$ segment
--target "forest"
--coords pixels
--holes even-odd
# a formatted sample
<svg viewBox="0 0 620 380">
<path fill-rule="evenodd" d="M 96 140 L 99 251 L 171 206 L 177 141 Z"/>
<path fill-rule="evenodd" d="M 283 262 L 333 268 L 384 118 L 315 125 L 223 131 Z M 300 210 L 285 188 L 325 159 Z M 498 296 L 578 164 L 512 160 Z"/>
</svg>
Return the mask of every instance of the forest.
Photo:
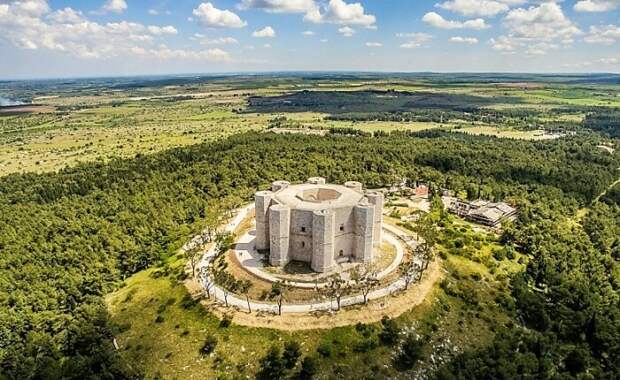
<svg viewBox="0 0 620 380">
<path fill-rule="evenodd" d="M 584 127 L 596 131 L 600 132 L 614 138 L 620 137 L 620 109 L 614 108 L 598 108 L 587 114 L 587 115 L 584 121 Z"/>
<path fill-rule="evenodd" d="M 324 112 L 334 114 L 350 112 L 386 112 L 405 111 L 415 108 L 424 108 L 463 111 L 472 111 L 483 105 L 487 105 L 495 103 L 520 103 L 519 99 L 500 96 L 489 98 L 474 95 L 433 92 L 418 92 L 389 90 L 345 91 L 301 91 L 279 96 L 253 96 L 248 98 L 248 107 L 245 112 L 269 113 L 274 112 Z"/>
<path fill-rule="evenodd" d="M 428 131 L 417 133 L 386 133 L 375 136 L 345 136 L 334 134 L 325 137 L 251 132 L 232 136 L 227 139 L 104 163 L 86 163 L 51 174 L 13 174 L 0 179 L 0 377 L 15 379 L 50 378 L 136 378 L 141 376 L 118 356 L 111 341 L 117 327 L 110 323 L 102 296 L 120 286 L 125 277 L 164 261 L 194 233 L 204 228 L 213 216 L 247 202 L 254 191 L 277 179 L 299 180 L 321 174 L 336 183 L 354 179 L 375 187 L 389 185 L 404 177 L 429 181 L 442 188 L 475 192 L 490 199 L 512 199 L 523 211 L 517 224 L 504 232 L 503 240 L 531 258 L 525 271 L 511 280 L 512 298 L 507 307 L 521 323 L 498 333 L 491 348 L 462 354 L 438 373 L 439 378 L 508 378 L 516 374 L 542 378 L 582 376 L 586 372 L 596 378 L 617 378 L 620 374 L 620 318 L 619 309 L 620 211 L 616 189 L 610 192 L 577 224 L 565 225 L 563 218 L 588 205 L 616 179 L 620 156 L 603 153 L 587 136 L 538 143 Z"/>
</svg>

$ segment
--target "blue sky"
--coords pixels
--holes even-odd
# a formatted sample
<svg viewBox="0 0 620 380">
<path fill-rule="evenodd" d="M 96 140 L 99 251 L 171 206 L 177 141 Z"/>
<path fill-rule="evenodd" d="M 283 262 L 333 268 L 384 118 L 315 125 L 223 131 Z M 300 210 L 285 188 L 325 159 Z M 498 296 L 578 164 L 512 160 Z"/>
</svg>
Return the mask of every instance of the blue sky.
<svg viewBox="0 0 620 380">
<path fill-rule="evenodd" d="M 620 0 L 568 0 L 562 1 L 518 0 L 233 0 L 189 1 L 98 0 L 90 1 L 0 0 L 0 78 L 63 77 L 153 74 L 280 71 L 293 70 L 488 72 L 620 72 Z"/>
</svg>

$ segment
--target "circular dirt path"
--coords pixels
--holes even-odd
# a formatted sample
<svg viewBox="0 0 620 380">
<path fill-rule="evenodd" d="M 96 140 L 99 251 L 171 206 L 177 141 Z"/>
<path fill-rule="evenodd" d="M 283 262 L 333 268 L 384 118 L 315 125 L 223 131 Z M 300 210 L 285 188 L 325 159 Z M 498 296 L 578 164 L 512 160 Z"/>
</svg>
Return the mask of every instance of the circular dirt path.
<svg viewBox="0 0 620 380">
<path fill-rule="evenodd" d="M 395 318 L 417 306 L 424 307 L 431 304 L 435 285 L 444 276 L 440 260 L 431 263 L 425 272 L 421 281 L 412 286 L 407 291 L 400 291 L 385 299 L 371 301 L 366 305 L 357 305 L 348 307 L 337 312 L 331 312 L 327 311 L 301 314 L 289 313 L 280 315 L 264 312 L 256 312 L 248 313 L 246 305 L 240 308 L 224 308 L 222 302 L 211 299 L 206 299 L 201 302 L 205 307 L 218 316 L 231 315 L 235 324 L 252 327 L 269 328 L 287 331 L 322 329 L 331 329 L 336 327 L 347 326 L 357 323 L 375 323 L 385 316 Z M 204 294 L 201 286 L 197 281 L 193 280 L 186 283 L 192 294 Z"/>
</svg>

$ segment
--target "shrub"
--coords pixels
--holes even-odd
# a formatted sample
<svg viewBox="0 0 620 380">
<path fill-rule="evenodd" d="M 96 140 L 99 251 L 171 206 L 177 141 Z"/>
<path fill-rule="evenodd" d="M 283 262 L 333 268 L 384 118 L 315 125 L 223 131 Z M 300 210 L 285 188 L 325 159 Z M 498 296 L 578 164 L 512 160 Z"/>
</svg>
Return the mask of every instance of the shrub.
<svg viewBox="0 0 620 380">
<path fill-rule="evenodd" d="M 218 342 L 217 338 L 213 335 L 208 335 L 205 340 L 200 350 L 200 354 L 204 356 L 208 356 L 209 355 L 214 351 L 216 347 Z"/>
<path fill-rule="evenodd" d="M 374 338 L 367 338 L 356 342 L 353 346 L 353 351 L 355 352 L 362 353 L 371 351 L 376 348 L 377 348 L 378 344 L 378 341 Z"/>
<path fill-rule="evenodd" d="M 283 353 L 282 357 L 283 359 L 284 365 L 287 369 L 291 369 L 295 367 L 299 358 L 301 355 L 301 348 L 299 343 L 295 341 L 292 341 L 285 344 Z"/>
<path fill-rule="evenodd" d="M 299 371 L 295 377 L 298 380 L 312 380 L 317 372 L 317 364 L 315 359 L 307 356 L 303 359 L 301 363 L 301 367 Z"/>
<path fill-rule="evenodd" d="M 423 356 L 423 351 L 424 343 L 420 340 L 416 338 L 412 335 L 408 335 L 405 339 L 402 346 L 400 351 L 395 358 L 395 366 L 400 370 L 407 370 L 412 368 Z"/>
<path fill-rule="evenodd" d="M 185 294 L 183 298 L 182 298 L 180 302 L 180 306 L 184 309 L 189 309 L 198 304 L 198 300 L 196 300 L 189 294 Z"/>
<path fill-rule="evenodd" d="M 232 316 L 228 314 L 225 314 L 221 320 L 220 319 L 219 327 L 222 328 L 228 328 L 232 323 Z"/>
<path fill-rule="evenodd" d="M 382 326 L 382 330 L 379 334 L 379 338 L 381 342 L 385 345 L 394 345 L 398 340 L 400 330 L 396 321 L 385 316 L 384 316 L 381 321 Z"/>
<path fill-rule="evenodd" d="M 510 246 L 506 246 L 508 247 L 505 247 L 506 255 L 506 257 L 510 260 L 514 260 L 516 256 L 514 247 Z"/>
<path fill-rule="evenodd" d="M 358 322 L 355 327 L 357 332 L 359 333 L 366 338 L 369 338 L 375 330 L 373 326 L 372 325 L 364 324 L 360 322 Z"/>
<path fill-rule="evenodd" d="M 274 380 L 283 379 L 285 374 L 285 368 L 283 359 L 279 348 L 273 345 L 268 352 L 260 361 L 260 366 L 258 371 L 256 375 L 256 380 Z"/>
<path fill-rule="evenodd" d="M 328 342 L 321 342 L 317 348 L 317 351 L 321 356 L 326 357 L 330 357 L 332 353 L 332 347 L 330 343 Z"/>
</svg>

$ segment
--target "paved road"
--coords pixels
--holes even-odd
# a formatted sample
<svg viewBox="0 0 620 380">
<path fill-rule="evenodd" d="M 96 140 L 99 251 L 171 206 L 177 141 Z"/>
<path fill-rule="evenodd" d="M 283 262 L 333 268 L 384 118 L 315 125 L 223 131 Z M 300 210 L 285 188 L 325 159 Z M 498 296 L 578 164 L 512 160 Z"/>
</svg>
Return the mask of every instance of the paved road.
<svg viewBox="0 0 620 380">
<path fill-rule="evenodd" d="M 284 304 L 282 307 L 282 313 L 306 313 L 314 311 L 321 311 L 332 310 L 336 308 L 335 302 L 329 301 L 301 304 Z M 374 290 L 368 294 L 368 300 L 372 300 L 385 297 L 400 289 L 404 289 L 406 283 L 402 278 L 395 281 L 383 288 Z M 253 208 L 253 203 L 239 210 L 237 214 L 233 220 L 227 224 L 224 230 L 228 232 L 233 232 Z M 251 311 L 260 311 L 278 313 L 278 306 L 274 303 L 259 303 L 254 301 L 250 301 Z M 247 302 L 245 298 L 232 294 L 228 294 L 228 304 L 243 309 L 247 308 Z M 341 300 L 341 306 L 346 306 L 363 303 L 364 301 L 362 294 L 357 296 L 346 297 Z M 204 255 L 199 265 L 199 268 L 207 264 L 209 260 L 215 256 L 216 251 L 216 247 L 212 246 Z M 211 295 L 220 301 L 224 302 L 225 291 L 218 286 L 214 286 L 211 291 Z M 402 234 L 396 227 L 389 226 L 392 231 Z"/>
</svg>

